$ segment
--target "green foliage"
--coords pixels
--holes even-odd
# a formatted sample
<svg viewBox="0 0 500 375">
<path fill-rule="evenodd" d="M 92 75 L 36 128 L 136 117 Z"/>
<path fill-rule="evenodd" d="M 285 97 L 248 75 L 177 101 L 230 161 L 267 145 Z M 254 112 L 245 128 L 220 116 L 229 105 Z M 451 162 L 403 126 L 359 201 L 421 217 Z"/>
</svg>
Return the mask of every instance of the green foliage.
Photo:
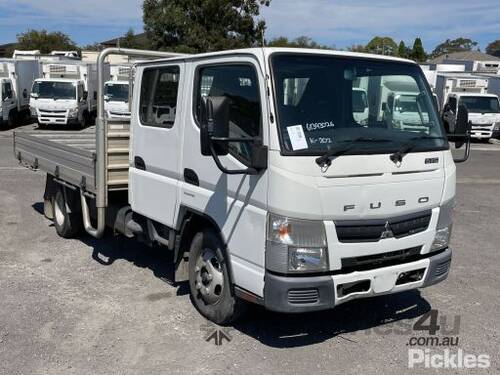
<svg viewBox="0 0 500 375">
<path fill-rule="evenodd" d="M 318 43 L 311 38 L 306 36 L 301 36 L 295 39 L 290 40 L 286 37 L 282 36 L 274 39 L 267 43 L 267 47 L 279 47 L 300 48 L 323 49 L 329 49 L 330 47 L 325 46 Z"/>
<path fill-rule="evenodd" d="M 422 43 L 421 38 L 417 37 L 414 42 L 412 50 L 411 49 L 410 57 L 414 60 L 418 62 L 422 62 L 426 60 L 427 57 L 424 49 Z"/>
<path fill-rule="evenodd" d="M 398 56 L 404 58 L 408 57 L 408 50 L 404 42 L 405 41 L 400 41 L 400 43 L 398 49 Z"/>
<path fill-rule="evenodd" d="M 265 28 L 265 21 L 256 19 L 260 13 L 260 6 L 269 6 L 270 0 L 146 0 L 143 5 L 143 15 L 144 27 L 153 48 L 161 50 L 167 50 L 190 53 L 225 50 L 261 45 Z"/>
<path fill-rule="evenodd" d="M 500 40 L 495 40 L 488 45 L 486 49 L 486 53 L 498 57 L 500 57 Z"/>
<path fill-rule="evenodd" d="M 376 54 L 396 56 L 398 51 L 398 46 L 392 38 L 388 37 L 384 37 L 376 36 L 365 46 L 367 52 Z"/>
<path fill-rule="evenodd" d="M 136 49 L 145 48 L 145 47 L 136 37 L 134 30 L 131 27 L 126 33 L 124 36 L 119 39 L 119 43 L 121 48 L 127 48 Z"/>
<path fill-rule="evenodd" d="M 443 55 L 449 54 L 455 52 L 470 51 L 479 44 L 471 39 L 461 37 L 453 40 L 448 39 L 444 42 L 438 45 L 430 55 L 434 58 Z"/>
<path fill-rule="evenodd" d="M 47 54 L 55 50 L 79 50 L 75 43 L 71 39 L 69 36 L 61 32 L 49 32 L 46 30 L 27 30 L 29 31 L 17 35 L 18 43 L 17 41 L 16 49 L 23 50 L 39 50 L 43 54 Z"/>
</svg>

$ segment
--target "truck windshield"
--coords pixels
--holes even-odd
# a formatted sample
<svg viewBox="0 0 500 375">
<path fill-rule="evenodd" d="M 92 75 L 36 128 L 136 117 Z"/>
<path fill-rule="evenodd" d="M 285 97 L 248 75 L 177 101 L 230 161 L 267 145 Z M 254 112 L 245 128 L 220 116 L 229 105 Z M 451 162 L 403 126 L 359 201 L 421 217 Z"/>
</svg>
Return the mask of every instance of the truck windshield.
<svg viewBox="0 0 500 375">
<path fill-rule="evenodd" d="M 38 98 L 45 99 L 76 99 L 77 92 L 76 87 L 76 83 L 71 82 L 43 81 L 39 81 L 34 83 L 32 92 L 38 95 Z"/>
<path fill-rule="evenodd" d="M 500 113 L 500 107 L 498 98 L 494 97 L 481 97 L 465 96 L 460 98 L 460 104 L 464 104 L 470 113 Z"/>
<path fill-rule="evenodd" d="M 128 84 L 124 84 L 108 83 L 105 87 L 105 95 L 106 95 L 113 101 L 124 101 L 124 102 L 128 101 L 129 97 L 129 86 Z"/>
<path fill-rule="evenodd" d="M 276 101 L 278 125 L 282 149 L 285 155 L 322 155 L 341 144 L 351 144 L 348 154 L 364 154 L 391 153 L 410 143 L 414 152 L 448 149 L 448 144 L 433 101 L 432 94 L 419 67 L 410 63 L 386 61 L 360 58 L 286 53 L 277 53 L 271 59 Z M 411 119 L 412 126 L 406 126 L 399 116 L 394 116 L 395 98 L 402 92 L 412 94 L 407 97 L 400 97 L 398 105 L 405 111 L 415 112 L 415 118 Z"/>
</svg>

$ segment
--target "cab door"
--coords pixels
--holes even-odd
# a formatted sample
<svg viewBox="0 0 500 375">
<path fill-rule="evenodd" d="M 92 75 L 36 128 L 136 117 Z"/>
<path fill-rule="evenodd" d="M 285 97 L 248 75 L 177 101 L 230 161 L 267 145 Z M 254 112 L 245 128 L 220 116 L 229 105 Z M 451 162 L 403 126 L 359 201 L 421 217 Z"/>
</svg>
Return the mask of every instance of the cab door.
<svg viewBox="0 0 500 375">
<path fill-rule="evenodd" d="M 182 98 L 182 82 L 184 78 L 184 64 L 173 64 L 171 65 L 149 66 L 138 72 L 140 85 L 135 88 L 134 96 L 140 99 L 135 101 L 132 122 L 132 127 L 129 176 L 130 180 L 129 196 L 132 210 L 167 226 L 173 227 L 176 207 L 179 179 L 180 129 L 180 98 Z"/>
<path fill-rule="evenodd" d="M 258 295 L 263 294 L 266 230 L 268 173 L 265 169 L 255 175 L 223 173 L 212 156 L 202 156 L 200 141 L 200 127 L 205 99 L 226 97 L 230 102 L 229 117 L 229 138 L 262 138 L 263 144 L 268 145 L 268 113 L 266 97 L 265 76 L 255 58 L 247 56 L 212 58 L 192 64 L 191 74 L 194 80 L 194 91 L 189 97 L 185 119 L 184 147 L 181 173 L 182 177 L 180 196 L 180 205 L 185 209 L 200 213 L 217 225 L 228 249 L 232 272 L 235 284 Z M 220 162 L 228 171 L 243 170 L 249 167 L 253 151 L 248 143 L 230 142 L 228 155 L 220 156 Z"/>
<path fill-rule="evenodd" d="M 10 110 L 17 106 L 15 101 L 14 94 L 14 93 L 12 89 L 12 85 L 10 81 L 5 81 L 2 86 L 2 120 L 4 121 L 8 121 Z"/>
</svg>

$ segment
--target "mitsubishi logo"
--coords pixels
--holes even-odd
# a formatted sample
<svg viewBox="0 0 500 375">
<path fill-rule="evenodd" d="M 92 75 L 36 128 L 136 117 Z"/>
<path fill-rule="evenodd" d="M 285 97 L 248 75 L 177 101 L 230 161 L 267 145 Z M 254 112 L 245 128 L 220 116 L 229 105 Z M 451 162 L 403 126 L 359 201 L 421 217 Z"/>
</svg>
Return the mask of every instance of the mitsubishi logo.
<svg viewBox="0 0 500 375">
<path fill-rule="evenodd" d="M 382 233 L 380 239 L 394 238 L 394 235 L 390 227 L 389 221 L 388 223 L 387 221 L 385 225 L 385 229 Z"/>
</svg>

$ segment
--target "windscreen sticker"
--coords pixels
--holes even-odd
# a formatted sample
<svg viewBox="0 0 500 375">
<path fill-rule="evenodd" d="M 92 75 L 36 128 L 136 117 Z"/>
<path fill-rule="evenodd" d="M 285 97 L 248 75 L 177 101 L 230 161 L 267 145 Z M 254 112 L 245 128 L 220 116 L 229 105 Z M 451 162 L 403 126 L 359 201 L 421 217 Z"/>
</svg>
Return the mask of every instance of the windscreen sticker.
<svg viewBox="0 0 500 375">
<path fill-rule="evenodd" d="M 308 145 L 302 125 L 295 125 L 297 126 L 293 126 L 287 127 L 287 129 L 293 151 L 307 149 Z"/>
<path fill-rule="evenodd" d="M 312 123 L 307 123 L 306 126 L 305 125 L 307 131 L 311 132 L 312 131 L 320 130 L 329 128 L 333 128 L 336 126 L 335 125 L 333 121 L 326 121 L 328 122 Z"/>
<path fill-rule="evenodd" d="M 329 145 L 333 144 L 333 139 L 330 137 L 309 137 L 309 143 L 312 145 Z"/>
</svg>

